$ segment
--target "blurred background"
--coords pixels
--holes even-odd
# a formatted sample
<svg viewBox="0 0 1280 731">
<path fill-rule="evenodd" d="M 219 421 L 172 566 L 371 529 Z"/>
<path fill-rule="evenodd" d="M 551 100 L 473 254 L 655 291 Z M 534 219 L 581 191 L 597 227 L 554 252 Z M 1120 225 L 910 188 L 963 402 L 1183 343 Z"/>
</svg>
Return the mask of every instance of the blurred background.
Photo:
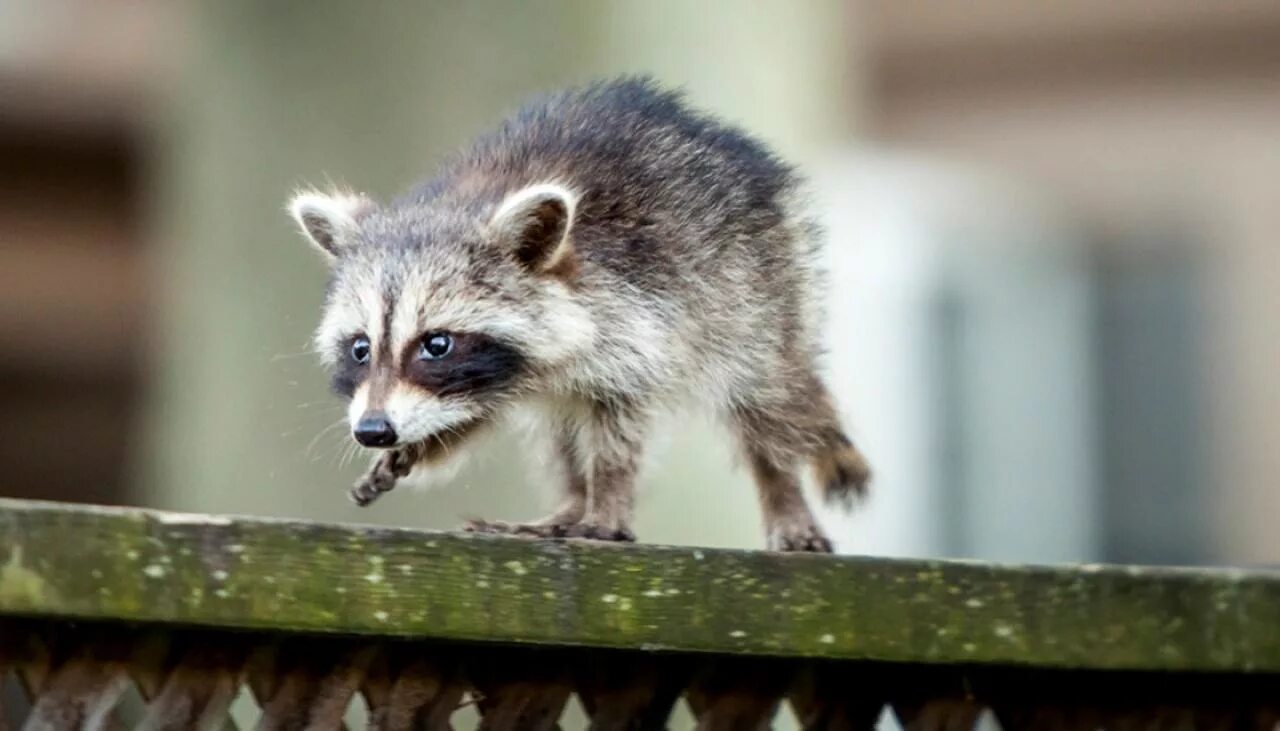
<svg viewBox="0 0 1280 731">
<path fill-rule="evenodd" d="M 830 236 L 830 375 L 851 429 L 879 473 L 872 499 L 855 517 L 825 516 L 843 551 L 1033 561 L 1266 564 L 1279 559 L 1280 464 L 1280 5 L 1271 0 L 1023 3 L 1012 0 L 815 0 L 811 2 L 440 2 L 404 4 L 130 0 L 0 0 L 0 495 L 445 528 L 469 514 L 527 520 L 547 508 L 546 477 L 510 436 L 497 437 L 450 484 L 425 495 L 397 491 L 365 511 L 350 505 L 344 492 L 362 465 L 343 460 L 342 410 L 308 348 L 326 274 L 281 210 L 295 185 L 334 179 L 386 198 L 429 172 L 439 160 L 534 93 L 620 72 L 647 71 L 770 142 L 812 176 Z M 703 420 L 681 418 L 664 425 L 639 501 L 641 540 L 746 547 L 763 545 L 753 490 L 723 435 Z"/>
</svg>

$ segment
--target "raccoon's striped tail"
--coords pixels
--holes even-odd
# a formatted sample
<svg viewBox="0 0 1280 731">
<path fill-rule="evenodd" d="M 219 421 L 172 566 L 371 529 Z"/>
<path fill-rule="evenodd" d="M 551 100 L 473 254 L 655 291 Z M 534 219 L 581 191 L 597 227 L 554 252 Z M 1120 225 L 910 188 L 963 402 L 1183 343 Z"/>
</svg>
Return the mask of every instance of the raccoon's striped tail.
<svg viewBox="0 0 1280 731">
<path fill-rule="evenodd" d="M 822 446 L 813 454 L 812 465 L 818 486 L 826 503 L 850 509 L 856 500 L 866 495 L 871 476 L 869 465 L 861 453 L 842 432 L 834 430 L 824 440 Z"/>
</svg>

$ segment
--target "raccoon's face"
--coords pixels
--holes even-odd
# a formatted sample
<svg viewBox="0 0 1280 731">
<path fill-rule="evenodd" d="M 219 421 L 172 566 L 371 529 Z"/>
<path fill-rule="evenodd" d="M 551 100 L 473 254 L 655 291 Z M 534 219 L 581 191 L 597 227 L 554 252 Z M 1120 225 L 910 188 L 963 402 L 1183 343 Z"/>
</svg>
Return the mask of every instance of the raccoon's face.
<svg viewBox="0 0 1280 731">
<path fill-rule="evenodd" d="M 331 264 L 331 278 L 316 343 L 323 362 L 332 370 L 334 390 L 350 399 L 348 415 L 354 439 L 365 447 L 388 448 L 424 441 L 450 430 L 463 430 L 497 415 L 508 402 L 554 379 L 558 367 L 588 348 L 594 335 L 592 323 L 573 295 L 574 264 L 571 234 L 576 198 L 568 189 L 550 184 L 531 186 L 513 194 L 497 206 L 413 206 L 382 209 L 365 197 L 347 194 L 300 193 L 289 208 L 305 234 Z"/>
</svg>

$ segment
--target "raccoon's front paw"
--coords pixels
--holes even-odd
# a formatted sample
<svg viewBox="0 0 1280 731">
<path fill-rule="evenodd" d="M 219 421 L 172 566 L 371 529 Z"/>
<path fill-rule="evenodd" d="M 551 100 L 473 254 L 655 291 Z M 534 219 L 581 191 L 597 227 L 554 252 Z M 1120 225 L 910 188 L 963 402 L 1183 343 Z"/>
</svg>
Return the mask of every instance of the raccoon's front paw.
<svg viewBox="0 0 1280 731">
<path fill-rule="evenodd" d="M 467 519 L 462 527 L 463 531 L 467 532 L 517 536 L 548 539 L 555 538 L 564 538 L 568 525 L 545 523 L 510 523 L 503 521 L 491 521 L 477 518 Z"/>
<path fill-rule="evenodd" d="M 621 542 L 635 542 L 635 536 L 628 528 L 608 528 L 598 525 L 583 523 L 556 523 L 548 522 L 526 523 L 510 523 L 502 521 L 491 521 L 475 518 L 471 518 L 462 526 L 462 530 L 469 532 L 518 536 L 531 538 L 550 539 L 574 538 Z"/>
<path fill-rule="evenodd" d="M 393 454 L 379 458 L 374 464 L 366 475 L 360 479 L 350 491 L 349 496 L 359 506 L 363 507 L 369 505 L 384 493 L 393 489 L 398 478 L 398 464 L 397 457 Z"/>
<path fill-rule="evenodd" d="M 384 493 L 390 489 L 390 487 L 380 487 L 378 483 L 371 476 L 367 476 L 355 484 L 355 486 L 349 491 L 349 496 L 354 503 L 361 507 L 368 506 Z"/>
<path fill-rule="evenodd" d="M 502 521 L 491 521 L 478 518 L 468 518 L 463 524 L 460 529 L 465 532 L 491 534 L 508 535 L 514 533 L 518 524 L 513 524 Z"/>
<path fill-rule="evenodd" d="M 774 551 L 791 552 L 833 553 L 833 548 L 829 539 L 823 534 L 821 530 L 811 523 L 784 525 L 775 527 L 768 536 L 768 548 Z"/>
</svg>

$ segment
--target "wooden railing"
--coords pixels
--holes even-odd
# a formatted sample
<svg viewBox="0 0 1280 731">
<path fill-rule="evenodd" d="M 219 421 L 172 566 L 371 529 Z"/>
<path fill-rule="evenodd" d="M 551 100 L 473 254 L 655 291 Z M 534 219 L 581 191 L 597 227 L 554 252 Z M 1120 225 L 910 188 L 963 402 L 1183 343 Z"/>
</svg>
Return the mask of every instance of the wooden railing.
<svg viewBox="0 0 1280 731">
<path fill-rule="evenodd" d="M 251 702 L 259 729 L 340 728 L 358 707 L 371 729 L 445 729 L 466 719 L 492 729 L 556 729 L 568 705 L 595 729 L 679 727 L 672 708 L 704 729 L 767 729 L 782 706 L 805 729 L 861 729 L 889 712 L 907 729 L 969 729 L 984 712 L 1002 729 L 1274 729 L 1280 716 L 1280 573 L 1090 566 L 1054 568 L 544 541 L 0 500 L 0 727 L 199 729 L 232 727 L 232 705 Z"/>
</svg>

